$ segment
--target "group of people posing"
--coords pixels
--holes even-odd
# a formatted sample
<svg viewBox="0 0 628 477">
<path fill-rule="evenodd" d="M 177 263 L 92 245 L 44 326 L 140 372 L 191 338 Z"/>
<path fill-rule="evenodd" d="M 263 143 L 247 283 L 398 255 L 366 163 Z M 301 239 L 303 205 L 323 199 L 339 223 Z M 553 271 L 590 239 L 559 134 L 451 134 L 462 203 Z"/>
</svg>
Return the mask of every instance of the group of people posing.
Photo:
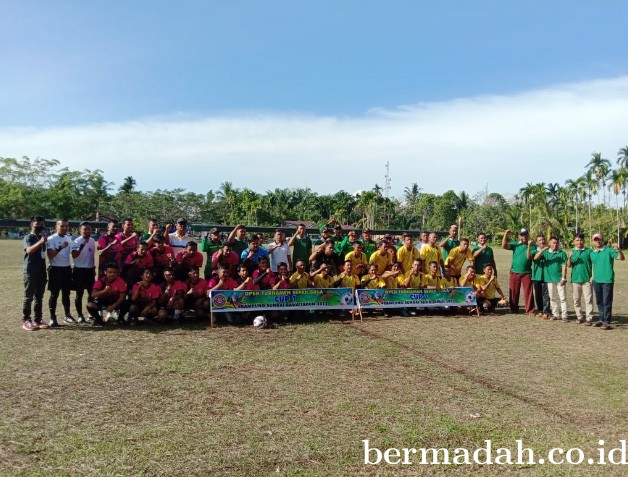
<svg viewBox="0 0 628 477">
<path fill-rule="evenodd" d="M 477 236 L 477 244 L 472 248 L 468 239 L 458 237 L 458 227 L 452 224 L 446 237 L 440 241 L 437 233 L 421 232 L 416 244 L 411 234 L 403 234 L 401 246 L 396 247 L 390 234 L 375 242 L 369 229 L 363 229 L 360 237 L 355 229 L 344 235 L 341 225 L 328 224 L 320 228 L 320 238 L 314 241 L 307 235 L 305 225 L 300 224 L 288 241 L 283 230 L 277 229 L 269 245 L 263 234 L 247 235 L 244 225 L 237 225 L 224 241 L 216 228 L 204 234 L 199 243 L 187 233 L 187 221 L 182 218 L 162 229 L 156 220 L 150 220 L 145 234 L 135 232 L 132 220 L 110 221 L 106 232 L 95 241 L 89 223 L 81 223 L 78 238 L 71 238 L 67 220 L 56 221 L 54 234 L 47 236 L 43 217 L 33 217 L 30 232 L 24 239 L 24 293 L 22 326 L 27 331 L 58 326 L 57 303 L 60 294 L 65 322 L 101 325 L 110 318 L 133 325 L 138 319 L 156 321 L 179 320 L 189 311 L 202 318 L 210 312 L 210 292 L 216 290 L 251 290 L 309 288 L 450 288 L 460 286 L 472 287 L 477 297 L 478 312 L 494 313 L 498 303 L 507 301 L 498 279 L 493 252 L 484 233 Z M 566 268 L 571 266 L 577 321 L 592 323 L 592 287 L 598 299 L 601 326 L 610 326 L 612 298 L 612 260 L 624 257 L 620 249 L 601 246 L 593 251 L 583 246 L 583 237 L 576 237 L 574 250 L 568 256 L 558 248 L 558 240 L 552 237 L 547 248 L 544 236 L 539 235 L 535 243 L 529 242 L 527 231 L 522 228 L 519 241 L 508 242 L 510 231 L 506 231 L 502 245 L 513 252 L 509 298 L 511 312 L 518 312 L 519 290 L 523 288 L 527 312 L 544 317 L 567 317 L 565 298 Z M 47 283 L 49 291 L 50 322 L 42 321 L 43 299 Z M 71 314 L 70 293 L 74 289 L 76 318 Z M 88 297 L 86 308 L 89 316 L 83 314 L 83 298 L 86 293 Z M 234 312 L 227 319 L 239 320 Z M 586 315 L 581 312 L 584 300 Z"/>
<path fill-rule="evenodd" d="M 613 294 L 615 277 L 614 268 L 614 260 L 625 260 L 625 256 L 616 243 L 611 246 L 606 245 L 601 234 L 597 233 L 591 237 L 593 248 L 585 247 L 585 235 L 577 232 L 573 241 L 573 248 L 562 251 L 558 237 L 553 236 L 548 239 L 542 234 L 536 235 L 534 242 L 530 239 L 528 229 L 520 229 L 518 240 L 511 240 L 511 231 L 506 229 L 502 241 L 502 248 L 513 252 L 509 286 L 509 301 L 511 312 L 516 313 L 520 310 L 518 305 L 521 288 L 523 291 L 526 313 L 545 319 L 569 321 L 566 296 L 566 283 L 571 280 L 576 318 L 575 323 L 611 329 Z M 593 298 L 594 294 L 597 305 L 599 316 L 596 321 L 593 316 Z M 569 267 L 572 272 L 568 278 Z"/>
</svg>

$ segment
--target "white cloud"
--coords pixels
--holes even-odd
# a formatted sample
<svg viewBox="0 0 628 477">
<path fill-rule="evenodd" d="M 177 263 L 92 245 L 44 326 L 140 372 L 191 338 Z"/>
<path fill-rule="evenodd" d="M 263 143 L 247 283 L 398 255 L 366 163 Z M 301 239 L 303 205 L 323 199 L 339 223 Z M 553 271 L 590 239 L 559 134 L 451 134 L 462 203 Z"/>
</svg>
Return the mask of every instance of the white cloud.
<svg viewBox="0 0 628 477">
<path fill-rule="evenodd" d="M 617 149 L 628 144 L 628 77 L 557 86 L 505 96 L 485 96 L 457 99 L 445 102 L 401 106 L 395 110 L 373 109 L 361 117 L 343 118 L 279 114 L 239 114 L 182 120 L 178 117 L 62 127 L 0 129 L 0 156 L 56 158 L 72 169 L 102 169 L 108 179 L 120 184 L 125 176 L 134 175 L 140 188 L 146 190 L 180 187 L 199 192 L 215 189 L 226 180 L 261 192 L 278 187 L 309 187 L 320 193 L 371 188 L 376 183 L 383 187 L 386 161 L 390 162 L 393 195 L 400 196 L 405 187 L 416 181 L 424 191 L 438 193 L 451 189 L 472 194 L 488 184 L 490 190 L 507 194 L 515 192 L 527 182 L 560 182 L 581 175 L 592 151 L 600 151 L 614 163 Z"/>
</svg>

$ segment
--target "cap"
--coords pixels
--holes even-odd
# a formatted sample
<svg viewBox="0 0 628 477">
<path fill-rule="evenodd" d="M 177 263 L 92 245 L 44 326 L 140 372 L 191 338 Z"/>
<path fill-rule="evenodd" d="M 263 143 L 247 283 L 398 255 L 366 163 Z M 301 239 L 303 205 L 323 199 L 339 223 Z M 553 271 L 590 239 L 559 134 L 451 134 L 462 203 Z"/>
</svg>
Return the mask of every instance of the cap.
<svg viewBox="0 0 628 477">
<path fill-rule="evenodd" d="M 321 233 L 325 231 L 329 231 L 329 227 L 326 225 L 324 225 L 319 228 L 319 232 Z"/>
<path fill-rule="evenodd" d="M 602 235 L 599 233 L 597 233 L 592 236 L 593 241 L 597 239 L 602 240 Z"/>
<path fill-rule="evenodd" d="M 526 228 L 522 228 L 519 232 L 519 235 L 528 235 L 528 230 Z"/>
</svg>

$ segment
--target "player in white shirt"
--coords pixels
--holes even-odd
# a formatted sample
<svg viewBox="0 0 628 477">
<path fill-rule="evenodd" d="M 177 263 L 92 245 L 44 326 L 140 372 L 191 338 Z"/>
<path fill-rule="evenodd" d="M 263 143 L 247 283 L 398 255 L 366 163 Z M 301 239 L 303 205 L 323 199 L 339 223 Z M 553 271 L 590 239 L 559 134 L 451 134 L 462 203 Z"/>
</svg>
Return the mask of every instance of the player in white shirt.
<svg viewBox="0 0 628 477">
<path fill-rule="evenodd" d="M 75 322 L 70 313 L 70 293 L 72 285 L 72 272 L 70 264 L 70 253 L 73 242 L 70 236 L 68 235 L 69 227 L 67 220 L 58 220 L 56 223 L 56 233 L 49 237 L 47 243 L 47 255 L 49 260 L 48 277 L 48 288 L 50 292 L 49 302 L 50 318 L 50 326 L 53 327 L 59 326 L 56 315 L 56 310 L 59 293 L 61 293 L 62 304 L 65 312 L 65 321 L 69 323 Z"/>
<path fill-rule="evenodd" d="M 94 240 L 91 236 L 92 230 L 88 222 L 82 222 L 80 225 L 80 236 L 73 241 L 71 252 L 73 259 L 73 266 L 72 277 L 73 287 L 76 293 L 74 304 L 77 312 L 77 322 L 82 324 L 86 322 L 83 312 L 82 302 L 84 293 L 86 290 L 88 298 L 91 294 L 95 279 L 95 256 L 96 244 Z"/>
</svg>

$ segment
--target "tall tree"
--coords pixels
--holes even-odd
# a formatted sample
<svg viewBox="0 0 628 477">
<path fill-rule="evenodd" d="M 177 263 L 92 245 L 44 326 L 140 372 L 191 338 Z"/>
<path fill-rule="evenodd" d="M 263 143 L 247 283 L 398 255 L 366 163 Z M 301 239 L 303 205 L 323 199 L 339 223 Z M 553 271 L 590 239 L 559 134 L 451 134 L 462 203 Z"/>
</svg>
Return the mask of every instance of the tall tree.
<svg viewBox="0 0 628 477">
<path fill-rule="evenodd" d="M 128 194 L 135 192 L 135 188 L 137 184 L 136 180 L 131 176 L 128 176 L 123 179 L 123 183 L 122 184 L 119 188 L 119 192 L 123 193 Z"/>
<path fill-rule="evenodd" d="M 611 167 L 611 162 L 607 159 L 603 158 L 601 152 L 593 152 L 591 155 L 591 159 L 585 167 L 595 178 L 597 182 L 599 191 L 600 185 L 603 192 L 603 203 L 605 203 L 605 185 L 607 177 Z"/>
</svg>

